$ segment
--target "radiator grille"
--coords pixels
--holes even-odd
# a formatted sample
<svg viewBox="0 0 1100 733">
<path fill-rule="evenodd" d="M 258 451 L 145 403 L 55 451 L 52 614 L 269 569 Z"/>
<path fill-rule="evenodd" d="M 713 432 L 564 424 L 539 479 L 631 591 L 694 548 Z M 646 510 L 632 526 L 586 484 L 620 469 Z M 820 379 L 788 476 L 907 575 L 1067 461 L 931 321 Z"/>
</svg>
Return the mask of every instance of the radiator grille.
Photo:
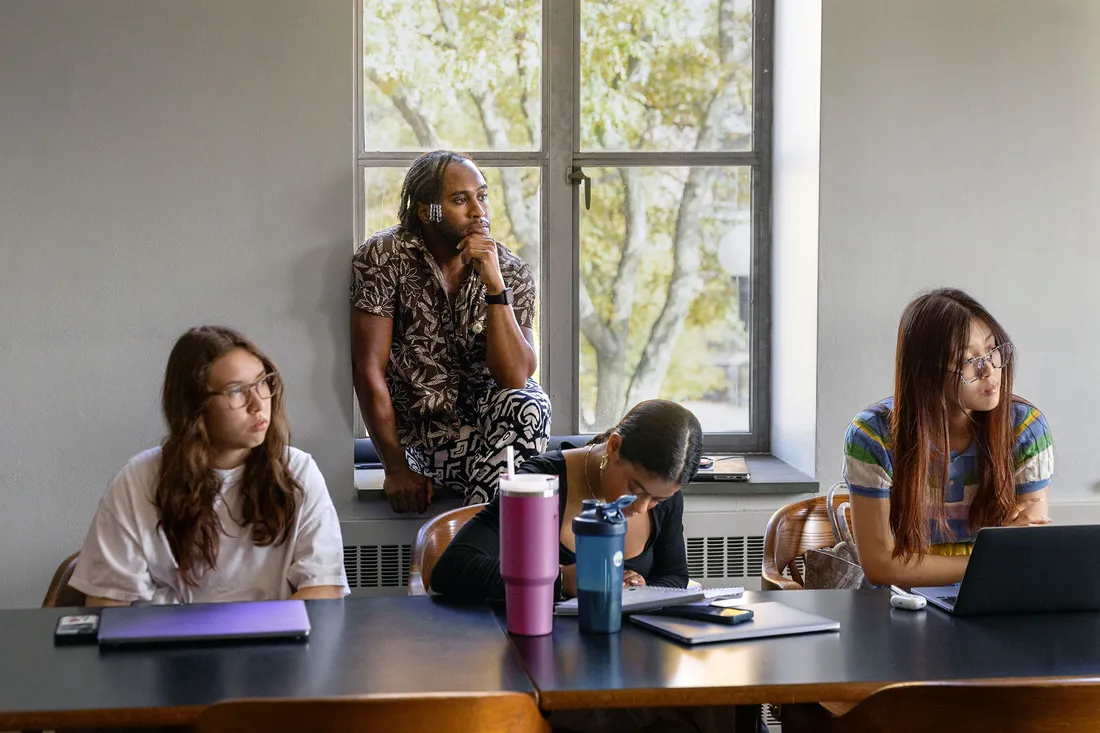
<svg viewBox="0 0 1100 733">
<path fill-rule="evenodd" d="M 738 578 L 760 576 L 763 557 L 763 536 L 729 536 L 727 537 L 687 537 L 688 574 L 692 578 Z"/>
<path fill-rule="evenodd" d="M 364 545 L 344 547 L 344 566 L 350 588 L 368 588 L 401 587 L 407 585 L 408 581 L 411 550 L 411 544 L 394 545 Z"/>
</svg>

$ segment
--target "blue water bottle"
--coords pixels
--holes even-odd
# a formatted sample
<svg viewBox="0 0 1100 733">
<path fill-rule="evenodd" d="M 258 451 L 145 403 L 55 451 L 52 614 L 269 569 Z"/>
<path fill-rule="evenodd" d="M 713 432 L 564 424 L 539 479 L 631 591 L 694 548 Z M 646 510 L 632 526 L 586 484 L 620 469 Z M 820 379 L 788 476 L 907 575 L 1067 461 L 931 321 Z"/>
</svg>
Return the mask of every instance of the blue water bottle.
<svg viewBox="0 0 1100 733">
<path fill-rule="evenodd" d="M 636 500 L 635 495 L 625 495 L 610 503 L 603 503 L 595 499 L 583 500 L 581 512 L 573 519 L 572 526 L 575 538 L 576 552 L 579 624 L 581 632 L 604 633 L 618 633 L 621 628 L 624 542 L 628 524 L 621 510 Z"/>
</svg>

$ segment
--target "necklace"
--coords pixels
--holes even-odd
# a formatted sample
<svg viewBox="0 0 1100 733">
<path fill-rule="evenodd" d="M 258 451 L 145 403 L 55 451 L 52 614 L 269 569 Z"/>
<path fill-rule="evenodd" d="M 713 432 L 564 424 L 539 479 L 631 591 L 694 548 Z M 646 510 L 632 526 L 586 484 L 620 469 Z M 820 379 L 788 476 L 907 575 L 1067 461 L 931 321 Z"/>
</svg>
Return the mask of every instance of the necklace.
<svg viewBox="0 0 1100 733">
<path fill-rule="evenodd" d="M 589 491 L 591 498 L 599 501 L 592 488 L 589 477 L 589 460 L 592 450 L 595 446 L 595 444 L 593 444 L 588 447 L 584 461 L 584 470 L 586 485 Z"/>
</svg>

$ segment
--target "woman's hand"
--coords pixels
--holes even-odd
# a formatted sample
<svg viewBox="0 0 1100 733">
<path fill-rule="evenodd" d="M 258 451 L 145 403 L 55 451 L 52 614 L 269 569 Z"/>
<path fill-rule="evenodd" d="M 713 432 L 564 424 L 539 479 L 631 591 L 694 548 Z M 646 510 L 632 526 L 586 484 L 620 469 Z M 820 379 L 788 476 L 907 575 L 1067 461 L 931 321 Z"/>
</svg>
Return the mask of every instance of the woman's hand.
<svg viewBox="0 0 1100 733">
<path fill-rule="evenodd" d="M 1019 501 L 1014 510 L 1010 512 L 1003 526 L 1030 526 L 1050 524 L 1051 520 L 1046 514 L 1045 491 L 1042 495 L 1029 498 Z"/>
<path fill-rule="evenodd" d="M 635 571 L 628 570 L 624 570 L 623 583 L 623 587 L 645 586 L 646 584 L 645 578 Z"/>
</svg>

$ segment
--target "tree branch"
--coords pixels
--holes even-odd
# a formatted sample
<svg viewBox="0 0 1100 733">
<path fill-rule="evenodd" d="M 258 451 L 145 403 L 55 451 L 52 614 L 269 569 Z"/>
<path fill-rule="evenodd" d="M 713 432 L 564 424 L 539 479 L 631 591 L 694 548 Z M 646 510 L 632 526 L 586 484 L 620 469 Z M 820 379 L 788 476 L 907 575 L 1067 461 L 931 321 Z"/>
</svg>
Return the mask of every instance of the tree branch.
<svg viewBox="0 0 1100 733">
<path fill-rule="evenodd" d="M 615 340 L 610 330 L 598 315 L 582 276 L 579 280 L 579 311 L 581 332 L 585 336 L 596 351 L 598 355 L 602 353 L 611 354 L 616 350 Z"/>
<path fill-rule="evenodd" d="M 412 129 L 420 146 L 431 148 L 439 148 L 439 139 L 434 127 L 420 109 L 419 102 L 419 96 L 405 88 L 400 82 L 384 80 L 375 68 L 367 68 L 365 72 L 367 77 L 388 97 Z"/>
<path fill-rule="evenodd" d="M 673 352 L 692 302 L 701 286 L 701 279 L 698 273 L 700 262 L 702 205 L 705 192 L 712 189 L 718 172 L 713 168 L 693 167 L 689 173 L 677 217 L 674 239 L 674 265 L 664 306 L 653 327 L 627 392 L 627 405 L 657 395 L 672 358 Z M 726 75 L 720 82 L 707 106 L 696 144 L 696 150 L 717 149 L 721 136 L 721 124 L 735 95 L 731 75 Z M 733 23 L 728 20 L 733 14 L 733 0 L 722 0 L 719 9 L 720 45 L 728 62 L 736 52 L 732 35 Z"/>
<path fill-rule="evenodd" d="M 535 146 L 535 133 L 530 115 L 528 110 L 529 98 L 527 91 L 526 82 L 527 67 L 524 63 L 523 54 L 527 39 L 525 30 L 521 26 L 514 36 L 516 52 L 515 56 L 517 76 L 520 93 L 519 108 L 524 124 L 524 129 L 527 134 L 527 141 L 530 146 Z M 514 9 L 518 11 L 518 5 L 513 5 Z"/>
<path fill-rule="evenodd" d="M 619 168 L 618 172 L 622 181 L 624 197 L 625 234 L 622 251 L 612 286 L 612 306 L 611 329 L 616 338 L 625 344 L 629 333 L 629 320 L 634 305 L 636 281 L 642 254 L 647 237 L 646 202 L 641 173 L 638 168 Z"/>
</svg>

